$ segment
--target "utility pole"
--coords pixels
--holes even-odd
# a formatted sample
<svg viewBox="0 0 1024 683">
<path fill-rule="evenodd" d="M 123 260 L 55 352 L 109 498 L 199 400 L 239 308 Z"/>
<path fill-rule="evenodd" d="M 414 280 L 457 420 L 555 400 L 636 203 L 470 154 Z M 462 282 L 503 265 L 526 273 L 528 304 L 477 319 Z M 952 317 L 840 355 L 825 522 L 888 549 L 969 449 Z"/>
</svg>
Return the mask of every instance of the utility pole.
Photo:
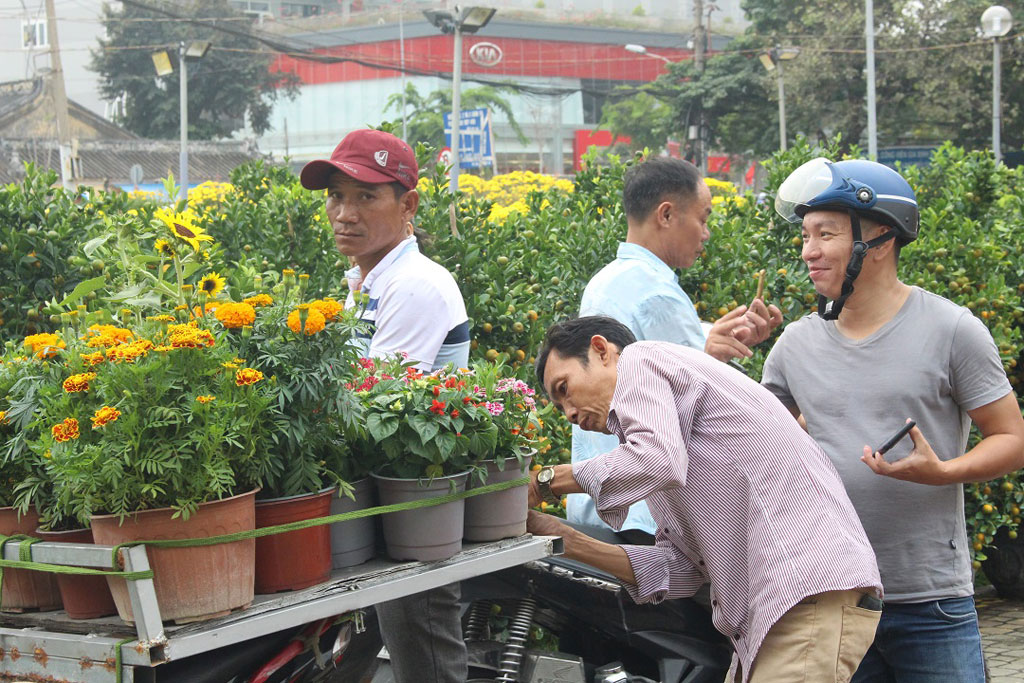
<svg viewBox="0 0 1024 683">
<path fill-rule="evenodd" d="M 70 138 L 68 105 L 63 76 L 59 46 L 57 23 L 55 13 L 54 0 L 46 0 L 47 22 L 47 36 L 50 46 L 51 65 L 50 86 L 56 117 L 57 133 L 60 155 L 61 179 L 63 187 L 67 190 L 72 190 L 73 173 Z"/>
<path fill-rule="evenodd" d="M 693 38 L 694 44 L 693 60 L 698 79 L 702 78 L 705 67 L 706 33 L 704 22 L 704 0 L 693 0 L 693 12 L 695 23 Z M 694 148 L 696 163 L 702 174 L 706 172 L 706 152 L 704 142 L 704 116 L 702 98 L 698 98 L 694 104 L 695 118 L 696 124 L 691 126 L 688 137 L 694 142 Z"/>
<path fill-rule="evenodd" d="M 187 69 L 185 55 L 186 47 L 184 42 L 179 42 L 179 54 L 180 80 L 179 84 L 180 130 L 179 173 L 180 197 L 183 201 L 187 201 L 189 184 L 188 177 L 188 97 L 187 82 Z"/>
<path fill-rule="evenodd" d="M 873 5 L 873 0 L 865 0 L 865 19 L 867 102 L 868 144 L 869 159 L 877 160 L 878 149 L 877 144 L 876 98 L 874 38 Z"/>
</svg>

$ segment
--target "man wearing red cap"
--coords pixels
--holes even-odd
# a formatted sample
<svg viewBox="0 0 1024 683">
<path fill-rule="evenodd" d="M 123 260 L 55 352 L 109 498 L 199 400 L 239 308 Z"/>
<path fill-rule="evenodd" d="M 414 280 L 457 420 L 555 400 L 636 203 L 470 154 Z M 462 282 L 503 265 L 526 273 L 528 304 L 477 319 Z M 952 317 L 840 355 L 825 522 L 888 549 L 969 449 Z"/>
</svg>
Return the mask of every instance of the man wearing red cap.
<svg viewBox="0 0 1024 683">
<path fill-rule="evenodd" d="M 301 183 L 309 190 L 327 190 L 326 209 L 338 251 L 355 262 L 355 267 L 346 273 L 352 289 L 361 291 L 361 318 L 369 324 L 371 332 L 362 339 L 364 356 L 373 358 L 404 351 L 422 370 L 433 371 L 453 362 L 458 368 L 468 365 L 469 327 L 464 301 L 453 276 L 444 268 L 420 253 L 416 238 L 408 230 L 419 206 L 417 159 L 408 144 L 387 132 L 359 129 L 347 135 L 335 149 L 330 159 L 309 162 L 301 171 Z M 466 651 L 459 616 L 459 585 L 455 584 L 377 605 L 383 639 L 389 652 L 396 680 L 400 683 L 463 683 L 468 675 Z M 357 305 L 350 292 L 345 308 Z"/>
</svg>

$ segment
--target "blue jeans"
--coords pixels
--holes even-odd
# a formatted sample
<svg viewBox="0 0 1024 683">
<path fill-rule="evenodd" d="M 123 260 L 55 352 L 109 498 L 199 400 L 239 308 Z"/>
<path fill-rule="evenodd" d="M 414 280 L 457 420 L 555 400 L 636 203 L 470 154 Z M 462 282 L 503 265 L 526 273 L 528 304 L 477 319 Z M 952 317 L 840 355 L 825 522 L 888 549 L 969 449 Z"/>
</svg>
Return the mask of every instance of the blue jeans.
<svg viewBox="0 0 1024 683">
<path fill-rule="evenodd" d="M 981 640 L 973 597 L 968 596 L 920 603 L 885 603 L 875 640 L 852 679 L 852 683 L 984 683 L 985 679 Z"/>
</svg>

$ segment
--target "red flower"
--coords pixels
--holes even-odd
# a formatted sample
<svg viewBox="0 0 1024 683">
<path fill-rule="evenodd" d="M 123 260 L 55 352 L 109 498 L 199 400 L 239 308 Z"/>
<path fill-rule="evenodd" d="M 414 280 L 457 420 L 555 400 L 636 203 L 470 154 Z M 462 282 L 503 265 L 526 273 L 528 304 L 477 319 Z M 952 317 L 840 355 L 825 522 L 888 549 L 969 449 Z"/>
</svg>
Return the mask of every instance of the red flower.
<svg viewBox="0 0 1024 683">
<path fill-rule="evenodd" d="M 382 373 L 381 378 L 381 379 L 385 380 L 389 380 L 394 379 L 392 376 L 386 373 Z"/>
<path fill-rule="evenodd" d="M 470 404 L 472 401 L 472 397 L 468 396 L 467 396 L 462 399 L 463 404 L 466 405 Z"/>
<path fill-rule="evenodd" d="M 434 386 L 432 390 L 433 394 L 435 397 L 439 397 L 441 391 L 441 387 L 439 386 Z"/>
<path fill-rule="evenodd" d="M 459 412 L 457 409 L 453 409 L 455 410 L 452 410 L 451 415 L 452 418 L 456 418 L 459 417 Z"/>
<path fill-rule="evenodd" d="M 460 389 L 464 388 L 466 386 L 466 382 L 463 380 L 459 380 L 457 384 L 457 388 Z"/>
<path fill-rule="evenodd" d="M 375 365 L 373 360 L 369 358 L 359 358 L 359 364 L 365 369 L 373 371 L 375 369 Z"/>
<path fill-rule="evenodd" d="M 445 414 L 446 403 L 436 400 L 432 400 L 432 404 L 429 410 L 440 416 Z"/>
</svg>

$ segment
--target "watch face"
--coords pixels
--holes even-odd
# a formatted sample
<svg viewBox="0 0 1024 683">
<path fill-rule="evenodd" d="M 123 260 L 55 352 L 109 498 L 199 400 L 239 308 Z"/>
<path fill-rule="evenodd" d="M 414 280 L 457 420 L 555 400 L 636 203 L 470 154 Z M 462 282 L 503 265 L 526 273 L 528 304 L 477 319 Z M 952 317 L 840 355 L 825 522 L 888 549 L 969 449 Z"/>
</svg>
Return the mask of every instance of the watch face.
<svg viewBox="0 0 1024 683">
<path fill-rule="evenodd" d="M 544 468 L 540 470 L 537 476 L 537 481 L 543 483 L 549 483 L 553 479 L 554 473 L 553 469 L 549 468 Z"/>
</svg>

